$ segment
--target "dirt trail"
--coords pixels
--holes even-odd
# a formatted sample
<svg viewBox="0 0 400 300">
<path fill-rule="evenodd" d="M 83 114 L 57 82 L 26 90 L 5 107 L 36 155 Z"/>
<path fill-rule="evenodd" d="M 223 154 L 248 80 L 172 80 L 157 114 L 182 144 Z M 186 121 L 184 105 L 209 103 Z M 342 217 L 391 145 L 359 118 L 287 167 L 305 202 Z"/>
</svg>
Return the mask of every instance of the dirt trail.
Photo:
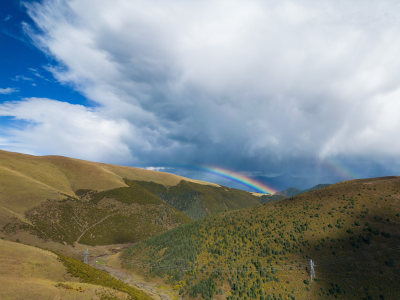
<svg viewBox="0 0 400 300">
<path fill-rule="evenodd" d="M 96 268 L 107 272 L 122 281 L 133 286 L 149 295 L 154 299 L 159 300 L 173 300 L 178 298 L 172 296 L 165 291 L 160 290 L 155 283 L 147 282 L 138 276 L 134 276 L 134 275 L 128 272 L 123 271 L 123 270 L 112 267 L 105 264 L 99 264 L 99 260 L 103 261 L 107 261 L 107 259 L 112 255 L 103 255 L 89 260 L 89 264 Z"/>
<path fill-rule="evenodd" d="M 91 229 L 97 225 L 101 223 L 110 217 L 115 215 L 115 213 L 113 214 L 111 214 L 104 217 L 98 221 L 96 223 L 92 224 L 83 230 L 75 242 L 75 243 L 79 243 L 80 240 L 87 231 Z M 75 221 L 80 225 L 78 221 L 76 219 Z"/>
</svg>

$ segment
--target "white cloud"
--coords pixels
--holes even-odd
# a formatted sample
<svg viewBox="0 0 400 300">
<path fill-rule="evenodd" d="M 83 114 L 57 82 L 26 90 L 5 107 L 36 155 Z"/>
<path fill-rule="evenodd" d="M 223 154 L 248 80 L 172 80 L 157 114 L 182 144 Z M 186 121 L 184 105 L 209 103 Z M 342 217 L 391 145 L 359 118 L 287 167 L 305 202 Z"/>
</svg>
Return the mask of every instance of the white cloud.
<svg viewBox="0 0 400 300">
<path fill-rule="evenodd" d="M 12 15 L 7 15 L 7 16 L 3 18 L 3 22 L 8 22 L 12 17 Z"/>
<path fill-rule="evenodd" d="M 11 79 L 14 81 L 34 81 L 34 79 L 30 77 L 23 75 L 17 75 L 13 78 Z"/>
<path fill-rule="evenodd" d="M 166 171 L 172 169 L 168 167 L 152 166 L 147 166 L 149 167 L 145 167 L 144 169 L 152 171 Z"/>
<path fill-rule="evenodd" d="M 99 118 L 135 128 L 144 147 L 138 147 L 128 139 L 124 140 L 122 148 L 150 164 L 171 161 L 206 161 L 213 163 L 260 166 L 261 170 L 273 168 L 267 172 L 278 172 L 279 164 L 274 163 L 290 158 L 324 158 L 338 155 L 371 156 L 392 156 L 400 152 L 400 143 L 393 142 L 399 129 L 397 92 L 400 88 L 400 46 L 399 5 L 397 1 L 330 1 L 243 1 L 221 0 L 190 1 L 120 0 L 112 1 L 98 0 L 47 1 L 28 5 L 29 13 L 42 31 L 32 35 L 39 46 L 59 61 L 51 70 L 60 81 L 72 84 L 100 107 L 95 114 Z M 87 142 L 87 156 L 94 154 Z"/>
<path fill-rule="evenodd" d="M 0 88 L 0 94 L 9 94 L 13 93 L 18 92 L 18 89 L 9 87 L 5 88 Z"/>
<path fill-rule="evenodd" d="M 94 160 L 109 160 L 120 163 L 124 157 L 127 161 L 132 159 L 129 149 L 125 144 L 124 139 L 130 139 L 134 131 L 126 121 L 111 120 L 101 117 L 96 110 L 55 100 L 39 98 L 31 98 L 16 102 L 7 102 L 0 105 L 0 116 L 12 116 L 17 121 L 23 121 L 28 124 L 21 129 L 17 127 L 9 128 L 8 132 L 10 136 L 3 138 L 1 142 L 6 148 L 11 150 L 22 149 L 26 152 L 34 154 L 58 154 Z"/>
</svg>

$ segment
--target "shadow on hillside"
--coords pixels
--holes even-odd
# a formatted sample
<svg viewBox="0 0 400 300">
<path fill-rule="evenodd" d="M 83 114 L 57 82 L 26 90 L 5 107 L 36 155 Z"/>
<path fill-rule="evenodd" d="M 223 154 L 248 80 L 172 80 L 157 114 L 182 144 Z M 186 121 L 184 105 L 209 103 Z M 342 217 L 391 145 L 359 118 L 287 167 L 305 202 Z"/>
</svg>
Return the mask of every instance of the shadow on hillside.
<svg viewBox="0 0 400 300">
<path fill-rule="evenodd" d="M 398 220 L 391 220 L 375 209 L 375 211 L 369 211 L 368 215 L 359 219 L 351 226 L 340 228 L 340 236 L 331 239 L 319 240 L 310 240 L 310 252 L 302 257 L 306 263 L 311 257 L 315 264 L 316 280 L 310 283 L 310 288 L 324 299 L 330 296 L 341 299 L 400 299 L 400 237 Z M 310 265 L 305 268 L 310 274 Z"/>
</svg>

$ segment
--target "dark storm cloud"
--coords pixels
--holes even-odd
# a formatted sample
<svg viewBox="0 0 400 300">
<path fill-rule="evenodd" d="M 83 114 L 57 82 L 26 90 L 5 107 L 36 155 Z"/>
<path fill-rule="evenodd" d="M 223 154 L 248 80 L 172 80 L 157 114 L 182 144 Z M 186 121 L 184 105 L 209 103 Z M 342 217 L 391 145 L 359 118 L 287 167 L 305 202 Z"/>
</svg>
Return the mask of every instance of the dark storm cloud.
<svg viewBox="0 0 400 300">
<path fill-rule="evenodd" d="M 53 101 L 51 114 L 63 115 L 68 111 L 80 113 L 66 119 L 77 124 L 76 119 L 90 114 L 91 126 L 76 129 L 76 140 L 68 136 L 68 141 L 75 145 L 82 143 L 82 136 L 92 136 L 92 148 L 100 147 L 103 151 L 89 151 L 87 147 L 49 149 L 46 141 L 36 140 L 35 135 L 42 135 L 44 128 L 54 127 L 53 138 L 60 139 L 60 145 L 68 144 L 61 133 L 67 126 L 58 124 L 48 115 L 41 113 L 39 125 L 13 132 L 13 141 L 36 153 L 51 152 L 127 164 L 159 166 L 210 164 L 247 172 L 260 172 L 268 175 L 259 179 L 283 178 L 290 183 L 310 184 L 347 178 L 346 172 L 333 165 L 347 164 L 359 176 L 396 172 L 399 165 L 400 141 L 397 137 L 400 126 L 400 79 L 399 5 L 394 1 L 252 1 L 111 1 L 87 0 L 49 1 L 28 6 L 29 12 L 41 32 L 32 35 L 38 46 L 56 59 L 60 64 L 51 69 L 58 80 L 72 85 L 97 105 L 95 109 L 72 105 L 69 110 L 57 101 Z M 37 120 L 34 112 L 22 113 L 31 100 L 8 104 L 0 109 L 1 114 Z M 107 136 L 95 130 L 96 121 L 110 126 Z M 101 147 L 110 143 L 116 147 Z"/>
</svg>

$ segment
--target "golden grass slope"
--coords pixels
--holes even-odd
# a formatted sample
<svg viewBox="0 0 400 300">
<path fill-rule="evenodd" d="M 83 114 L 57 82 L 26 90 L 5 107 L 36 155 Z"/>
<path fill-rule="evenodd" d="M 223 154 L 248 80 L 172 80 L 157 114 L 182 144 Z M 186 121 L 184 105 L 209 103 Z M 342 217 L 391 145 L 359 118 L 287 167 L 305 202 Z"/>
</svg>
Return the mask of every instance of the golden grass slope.
<svg viewBox="0 0 400 300">
<path fill-rule="evenodd" d="M 161 172 L 130 167 L 110 165 L 111 164 L 101 164 L 104 168 L 118 175 L 123 178 L 131 180 L 142 181 L 151 181 L 155 183 L 161 184 L 165 186 L 174 186 L 180 183 L 182 180 L 204 185 L 215 186 L 219 187 L 218 184 L 197 180 L 192 179 L 177 175 L 164 172 Z"/>
<path fill-rule="evenodd" d="M 133 180 L 152 181 L 167 186 L 177 185 L 182 180 L 192 181 L 201 184 L 213 185 L 213 184 L 189 179 L 172 174 L 129 167 L 117 166 L 58 156 L 35 156 L 4 151 L 0 151 L 0 226 L 6 224 L 13 216 L 25 221 L 24 213 L 32 208 L 49 199 L 54 200 L 64 199 L 68 196 L 77 198 L 75 191 L 83 189 L 102 191 L 128 186 L 124 183 L 124 178 Z"/>
<path fill-rule="evenodd" d="M 38 248 L 4 240 L 0 240 L 0 299 L 71 299 L 99 299 L 113 296 L 113 299 L 128 299 L 128 295 L 124 293 L 108 288 L 79 282 L 76 278 L 71 277 L 64 266 L 58 259 L 56 255 L 50 252 Z"/>
</svg>

